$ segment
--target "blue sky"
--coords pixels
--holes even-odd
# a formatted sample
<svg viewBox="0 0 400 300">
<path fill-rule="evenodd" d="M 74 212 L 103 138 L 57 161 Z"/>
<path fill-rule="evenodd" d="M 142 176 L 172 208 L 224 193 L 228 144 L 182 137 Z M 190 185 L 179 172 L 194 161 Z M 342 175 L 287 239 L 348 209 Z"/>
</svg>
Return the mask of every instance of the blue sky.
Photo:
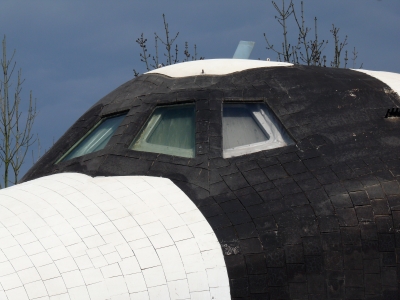
<svg viewBox="0 0 400 300">
<path fill-rule="evenodd" d="M 8 53 L 15 49 L 17 65 L 22 70 L 25 81 L 23 89 L 26 100 L 30 89 L 37 100 L 38 114 L 34 128 L 40 137 L 42 152 L 63 134 L 74 121 L 103 96 L 133 77 L 133 67 L 142 73 L 145 69 L 139 58 L 140 49 L 135 42 L 142 32 L 149 41 L 149 51 L 153 52 L 154 31 L 162 35 L 163 29 L 162 13 L 166 14 L 171 34 L 180 32 L 177 42 L 182 54 L 185 40 L 191 48 L 196 42 L 198 49 L 198 54 L 207 58 L 231 58 L 240 39 L 256 42 L 251 58 L 276 60 L 276 55 L 265 49 L 264 32 L 273 44 L 281 43 L 281 29 L 274 17 L 276 13 L 270 1 L 252 0 L 212 0 L 190 1 L 177 0 L 161 1 L 106 0 L 64 1 L 45 0 L 25 1 L 14 0 L 0 2 L 0 33 L 7 36 Z M 348 51 L 355 46 L 359 54 L 357 64 L 362 62 L 365 69 L 390 71 L 400 73 L 400 62 L 398 54 L 400 43 L 400 1 L 396 0 L 304 0 L 306 24 L 313 28 L 313 17 L 318 16 L 318 30 L 320 38 L 329 40 L 326 50 L 329 60 L 334 41 L 329 31 L 333 23 L 340 28 L 339 34 L 341 39 L 348 35 Z M 296 29 L 289 26 L 289 35 L 296 40 Z M 32 158 L 28 157 L 23 173 L 32 165 Z M 296 5 L 300 6 L 300 1 L 294 0 Z"/>
</svg>

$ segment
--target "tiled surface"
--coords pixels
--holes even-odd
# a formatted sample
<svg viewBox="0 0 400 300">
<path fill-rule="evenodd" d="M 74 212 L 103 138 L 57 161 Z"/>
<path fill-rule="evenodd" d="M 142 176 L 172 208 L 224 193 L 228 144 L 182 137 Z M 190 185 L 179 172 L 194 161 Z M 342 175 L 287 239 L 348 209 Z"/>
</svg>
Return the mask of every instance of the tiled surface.
<svg viewBox="0 0 400 300">
<path fill-rule="evenodd" d="M 109 299 L 196 299 L 212 299 L 212 295 L 218 295 L 218 299 L 230 299 L 229 281 L 220 245 L 210 226 L 189 198 L 168 179 L 140 176 L 112 177 L 92 177 L 74 173 L 64 173 L 41 178 L 0 191 L 0 299 L 16 300 L 25 299 Z"/>
<path fill-rule="evenodd" d="M 222 248 L 230 282 L 230 294 L 235 299 L 398 299 L 400 271 L 400 134 L 398 118 L 383 118 L 389 108 L 400 106 L 400 97 L 384 83 L 368 75 L 347 69 L 311 67 L 295 65 L 290 67 L 258 68 L 226 75 L 174 78 L 153 74 L 144 74 L 122 85 L 93 105 L 39 161 L 24 177 L 25 181 L 55 173 L 76 172 L 94 176 L 160 176 L 171 180 L 188 195 L 205 217 L 215 233 Z M 227 102 L 260 102 L 269 106 L 297 144 L 290 146 L 224 159 L 222 155 L 222 105 Z M 196 158 L 185 158 L 130 150 L 129 145 L 157 106 L 183 103 L 194 102 L 196 106 Z M 105 115 L 130 110 L 108 145 L 102 150 L 58 164 L 54 163 Z M 96 198 L 98 206 L 86 209 L 84 200 L 76 196 L 75 206 L 87 216 L 86 223 L 72 210 L 69 215 L 73 228 L 90 224 L 102 232 L 102 238 L 90 235 L 81 238 L 95 247 L 121 238 L 110 225 L 101 226 L 109 218 L 123 235 L 123 228 L 113 220 L 116 209 L 109 209 L 110 203 L 103 203 L 107 193 Z M 200 222 L 188 225 L 190 232 L 182 225 L 196 216 L 184 204 L 175 207 L 182 214 L 182 218 L 166 217 L 163 223 L 175 244 L 188 253 L 169 278 L 182 279 L 183 271 L 189 268 L 193 273 L 202 271 L 195 254 L 190 255 L 184 240 L 203 231 Z M 44 249 L 63 245 L 63 239 L 46 238 L 49 232 L 39 230 L 44 221 L 26 213 L 25 220 L 36 236 L 42 236 Z M 147 205 L 158 204 L 163 200 L 155 197 L 153 202 L 144 204 L 132 198 L 138 213 L 134 218 L 141 226 L 157 221 L 155 208 L 149 213 Z M 130 241 L 129 245 L 133 250 L 152 246 L 153 240 L 158 246 L 171 243 L 160 236 Z M 42 213 L 54 227 L 54 235 L 64 228 L 55 215 L 58 210 L 52 209 Z M 93 266 L 100 268 L 116 260 L 102 255 L 90 255 Z M 108 192 L 117 190 L 122 204 L 127 190 L 116 184 L 106 188 Z M 59 183 L 57 187 L 72 196 L 77 191 Z M 207 268 L 218 267 L 213 259 L 202 259 Z M 16 240 L 4 238 L 0 242 L 11 247 L 17 245 Z M 181 198 L 165 194 L 164 198 L 177 205 Z M 136 184 L 134 193 L 146 192 L 145 184 Z M 212 257 L 215 250 L 202 251 L 202 256 Z M 5 220 L 7 226 L 16 225 L 13 218 Z M 203 239 L 198 246 L 200 251 L 208 245 Z M 202 297 L 201 291 L 192 293 L 192 297 Z M 209 294 L 218 295 L 219 291 L 211 288 Z M 15 227 L 15 232 L 24 232 L 24 227 Z M 160 261 L 168 265 L 159 254 Z M 147 291 L 140 295 L 148 297 Z"/>
</svg>

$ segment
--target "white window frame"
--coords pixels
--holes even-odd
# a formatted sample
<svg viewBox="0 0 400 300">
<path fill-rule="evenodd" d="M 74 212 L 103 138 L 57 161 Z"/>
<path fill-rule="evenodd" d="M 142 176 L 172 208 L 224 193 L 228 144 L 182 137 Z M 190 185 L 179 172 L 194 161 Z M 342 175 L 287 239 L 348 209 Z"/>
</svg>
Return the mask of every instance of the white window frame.
<svg viewBox="0 0 400 300">
<path fill-rule="evenodd" d="M 280 123 L 273 114 L 274 113 L 268 111 L 268 107 L 263 103 L 223 103 L 223 105 L 233 106 L 233 105 L 241 107 L 249 111 L 254 120 L 259 126 L 262 131 L 270 138 L 266 141 L 225 149 L 223 149 L 223 158 L 235 157 L 252 153 L 286 146 L 294 143 Z"/>
</svg>

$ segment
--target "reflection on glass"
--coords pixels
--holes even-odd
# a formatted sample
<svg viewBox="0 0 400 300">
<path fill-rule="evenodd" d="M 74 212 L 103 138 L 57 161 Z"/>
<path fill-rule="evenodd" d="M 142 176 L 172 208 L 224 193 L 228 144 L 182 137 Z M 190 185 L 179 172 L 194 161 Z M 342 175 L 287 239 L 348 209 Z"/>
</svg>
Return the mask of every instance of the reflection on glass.
<svg viewBox="0 0 400 300">
<path fill-rule="evenodd" d="M 156 109 L 136 139 L 132 143 L 130 148 L 134 150 L 167 154 L 185 157 L 195 157 L 195 108 L 194 104 L 187 104 L 185 105 L 179 105 L 162 107 L 156 108 Z"/>
<path fill-rule="evenodd" d="M 74 145 L 71 149 L 60 161 L 64 161 L 90 153 L 98 151 L 104 148 L 120 124 L 125 117 L 125 114 L 107 118 L 102 120 L 93 128 L 78 142 Z"/>
</svg>

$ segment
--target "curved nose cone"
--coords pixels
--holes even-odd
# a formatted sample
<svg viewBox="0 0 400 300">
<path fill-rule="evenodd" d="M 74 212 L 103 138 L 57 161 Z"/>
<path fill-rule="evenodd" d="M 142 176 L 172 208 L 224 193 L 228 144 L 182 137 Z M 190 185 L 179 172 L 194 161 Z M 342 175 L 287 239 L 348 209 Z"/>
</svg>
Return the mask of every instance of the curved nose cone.
<svg viewBox="0 0 400 300">
<path fill-rule="evenodd" d="M 153 299 L 230 299 L 229 282 L 221 247 L 211 227 L 191 200 L 169 179 L 143 176 L 107 177 L 95 177 L 74 173 L 63 173 L 38 179 L 5 189 L 0 191 L 0 299 L 35 299 L 43 297 L 64 297 L 68 299 Z"/>
</svg>

